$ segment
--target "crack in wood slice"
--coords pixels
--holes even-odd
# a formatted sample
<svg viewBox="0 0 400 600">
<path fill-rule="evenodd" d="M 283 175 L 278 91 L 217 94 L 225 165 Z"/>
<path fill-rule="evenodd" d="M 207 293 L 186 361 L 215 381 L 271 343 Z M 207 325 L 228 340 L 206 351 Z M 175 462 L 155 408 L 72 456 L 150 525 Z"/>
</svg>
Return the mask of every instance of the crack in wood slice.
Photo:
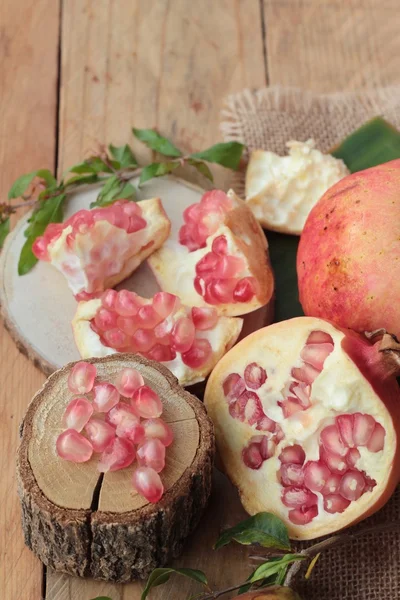
<svg viewBox="0 0 400 600">
<path fill-rule="evenodd" d="M 76 575 L 123 582 L 146 576 L 155 566 L 162 566 L 179 554 L 185 539 L 197 524 L 208 499 L 211 487 L 211 474 L 214 452 L 214 437 L 212 425 L 201 402 L 181 388 L 175 378 L 165 367 L 136 355 L 119 354 L 100 359 L 90 359 L 97 367 L 98 380 L 112 381 L 123 367 L 132 366 L 140 370 L 146 382 L 160 395 L 164 405 L 163 418 L 170 423 L 175 435 L 173 444 L 167 449 L 166 466 L 161 476 L 166 492 L 158 504 L 150 504 L 132 489 L 133 466 L 123 470 L 105 474 L 100 484 L 96 456 L 86 463 L 77 464 L 60 459 L 56 453 L 55 446 L 57 437 L 62 430 L 62 416 L 71 396 L 67 386 L 67 378 L 73 362 L 54 373 L 32 400 L 21 428 L 21 444 L 19 449 L 17 471 L 25 541 L 44 563 L 54 569 Z"/>
</svg>

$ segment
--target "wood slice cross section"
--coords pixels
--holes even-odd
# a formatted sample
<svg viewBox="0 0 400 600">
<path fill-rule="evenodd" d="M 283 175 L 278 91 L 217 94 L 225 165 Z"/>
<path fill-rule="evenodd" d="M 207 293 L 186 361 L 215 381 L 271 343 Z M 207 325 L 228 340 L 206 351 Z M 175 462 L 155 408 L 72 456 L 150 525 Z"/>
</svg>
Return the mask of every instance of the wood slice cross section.
<svg viewBox="0 0 400 600">
<path fill-rule="evenodd" d="M 97 459 L 95 455 L 88 462 L 79 464 L 62 460 L 56 453 L 56 439 L 63 430 L 62 419 L 66 407 L 72 396 L 66 384 L 73 362 L 52 375 L 32 400 L 21 428 L 21 442 L 18 453 L 17 477 L 22 508 L 25 541 L 45 564 L 56 570 L 75 575 L 120 582 L 147 576 L 154 567 L 164 565 L 178 555 L 186 538 L 197 525 L 210 494 L 212 466 L 214 453 L 214 437 L 212 425 L 201 402 L 179 386 L 176 379 L 166 368 L 136 355 L 118 354 L 101 359 L 90 359 L 97 366 L 97 380 L 114 381 L 117 373 L 127 366 L 140 370 L 146 384 L 159 394 L 163 404 L 162 418 L 170 425 L 174 433 L 174 443 L 167 449 L 166 466 L 161 475 L 165 491 L 163 498 L 156 504 L 150 504 L 132 488 L 132 474 L 135 464 L 123 470 L 101 474 L 97 471 Z"/>
</svg>

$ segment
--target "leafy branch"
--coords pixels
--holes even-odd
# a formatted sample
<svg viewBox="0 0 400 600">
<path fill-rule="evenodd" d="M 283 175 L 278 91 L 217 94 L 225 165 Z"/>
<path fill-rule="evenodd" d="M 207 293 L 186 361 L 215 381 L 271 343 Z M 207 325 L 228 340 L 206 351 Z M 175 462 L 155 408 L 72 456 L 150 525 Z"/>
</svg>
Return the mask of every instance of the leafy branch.
<svg viewBox="0 0 400 600">
<path fill-rule="evenodd" d="M 13 184 L 8 195 L 8 202 L 0 203 L 0 249 L 10 230 L 10 216 L 23 206 L 33 208 L 25 234 L 26 240 L 21 252 L 17 271 L 21 275 L 28 273 L 37 262 L 32 250 L 32 246 L 37 237 L 42 236 L 48 224 L 63 222 L 65 202 L 79 187 L 96 185 L 101 187 L 95 202 L 89 208 L 108 206 L 118 199 L 136 200 L 136 189 L 129 181 L 140 174 L 139 187 L 151 179 L 171 173 L 180 166 L 188 165 L 213 182 L 213 176 L 206 162 L 215 163 L 236 170 L 239 166 L 244 146 L 237 142 L 219 143 L 201 152 L 184 155 L 171 141 L 153 130 L 133 128 L 133 135 L 149 148 L 168 159 L 146 165 L 140 165 L 129 145 L 101 147 L 93 156 L 69 168 L 58 181 L 48 169 L 40 169 L 21 176 Z M 23 201 L 19 203 L 12 203 L 19 198 Z"/>
</svg>

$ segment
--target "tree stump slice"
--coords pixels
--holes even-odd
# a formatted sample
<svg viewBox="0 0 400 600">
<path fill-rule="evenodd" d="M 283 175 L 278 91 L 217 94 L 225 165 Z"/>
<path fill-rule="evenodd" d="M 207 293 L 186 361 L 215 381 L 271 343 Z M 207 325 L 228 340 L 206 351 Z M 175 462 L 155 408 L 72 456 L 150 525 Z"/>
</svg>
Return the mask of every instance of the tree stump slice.
<svg viewBox="0 0 400 600">
<path fill-rule="evenodd" d="M 150 504 L 134 490 L 131 481 L 135 463 L 128 468 L 102 475 L 97 470 L 98 455 L 94 454 L 90 461 L 78 464 L 66 461 L 58 457 L 55 446 L 57 437 L 62 430 L 62 416 L 72 395 L 67 386 L 68 375 L 74 363 L 70 363 L 50 376 L 31 402 L 21 427 L 21 443 L 18 451 L 17 468 L 18 487 L 22 508 L 22 522 L 26 544 L 45 564 L 55 570 L 82 577 L 88 576 L 109 581 L 126 582 L 145 577 L 156 567 L 164 566 L 181 552 L 184 541 L 197 525 L 210 496 L 212 469 L 215 447 L 213 427 L 202 403 L 180 387 L 175 377 L 163 366 L 134 354 L 117 354 L 101 359 L 88 359 L 97 367 L 97 380 L 113 381 L 120 370 L 128 366 L 138 369 L 147 383 L 160 395 L 164 408 L 162 418 L 169 423 L 174 432 L 174 442 L 167 448 L 165 468 L 160 475 L 166 491 L 157 504 Z"/>
</svg>

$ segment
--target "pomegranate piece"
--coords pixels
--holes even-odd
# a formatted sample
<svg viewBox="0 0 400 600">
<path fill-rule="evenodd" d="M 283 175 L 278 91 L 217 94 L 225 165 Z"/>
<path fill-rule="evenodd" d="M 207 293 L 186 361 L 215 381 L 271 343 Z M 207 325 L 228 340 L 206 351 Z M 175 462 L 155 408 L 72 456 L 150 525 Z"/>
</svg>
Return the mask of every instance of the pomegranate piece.
<svg viewBox="0 0 400 600">
<path fill-rule="evenodd" d="M 183 353 L 188 351 L 192 347 L 195 337 L 195 327 L 192 320 L 186 317 L 183 317 L 177 320 L 172 330 L 172 347 L 178 352 Z"/>
<path fill-rule="evenodd" d="M 244 380 L 240 375 L 236 373 L 232 373 L 224 380 L 223 384 L 223 388 L 224 394 L 229 403 L 236 401 L 239 397 L 246 389 Z"/>
<path fill-rule="evenodd" d="M 318 509 L 317 505 L 313 505 L 313 506 L 306 508 L 303 507 L 299 509 L 289 510 L 288 517 L 291 522 L 296 525 L 306 525 L 312 521 L 318 514 Z"/>
<path fill-rule="evenodd" d="M 324 510 L 328 513 L 332 514 L 337 513 L 342 513 L 350 504 L 350 500 L 345 499 L 344 497 L 339 494 L 333 494 L 331 495 L 326 495 L 324 498 Z"/>
<path fill-rule="evenodd" d="M 371 435 L 370 439 L 368 440 L 367 447 L 370 452 L 378 452 L 384 449 L 384 445 L 385 435 L 385 431 L 381 424 L 376 423 Z"/>
<path fill-rule="evenodd" d="M 68 429 L 73 429 L 79 432 L 81 432 L 93 413 L 93 406 L 86 398 L 82 397 L 83 398 L 77 398 L 70 401 L 64 413 L 63 420 L 63 425 Z"/>
<path fill-rule="evenodd" d="M 154 469 L 148 467 L 142 466 L 134 470 L 133 475 L 133 488 L 150 503 L 157 503 L 161 498 L 164 492 L 164 488 L 160 477 Z"/>
<path fill-rule="evenodd" d="M 280 479 L 283 486 L 294 486 L 299 487 L 303 486 L 304 478 L 304 474 L 303 467 L 298 464 L 289 464 L 282 464 L 280 470 Z"/>
<path fill-rule="evenodd" d="M 116 387 L 110 383 L 102 382 L 103 383 L 96 384 L 93 389 L 94 396 L 93 405 L 95 409 L 99 412 L 107 412 L 113 408 L 119 401 L 120 397 L 119 393 Z"/>
<path fill-rule="evenodd" d="M 165 447 L 159 439 L 155 438 L 144 440 L 138 447 L 136 456 L 139 466 L 143 466 L 153 468 L 158 474 L 165 468 L 165 456 L 166 452 Z"/>
<path fill-rule="evenodd" d="M 254 362 L 247 365 L 247 366 L 244 372 L 244 379 L 247 387 L 255 390 L 261 387 L 265 382 L 267 378 L 267 374 L 264 368 Z"/>
<path fill-rule="evenodd" d="M 200 368 L 205 365 L 211 356 L 212 352 L 211 344 L 207 339 L 199 338 L 195 338 L 193 343 L 190 349 L 186 352 L 182 354 L 182 359 L 185 364 L 190 367 L 194 369 Z"/>
<path fill-rule="evenodd" d="M 318 500 L 317 496 L 309 490 L 304 487 L 289 486 L 283 489 L 282 496 L 282 501 L 284 505 L 291 508 L 295 508 L 306 507 L 308 508 L 317 504 Z"/>
<path fill-rule="evenodd" d="M 360 498 L 364 491 L 366 484 L 363 474 L 356 470 L 348 470 L 343 476 L 340 483 L 339 490 L 340 495 L 344 498 L 350 501 L 358 500 Z"/>
<path fill-rule="evenodd" d="M 89 392 L 92 390 L 97 372 L 95 365 L 82 361 L 75 364 L 70 373 L 68 379 L 68 387 L 71 392 L 75 394 L 84 394 Z"/>
<path fill-rule="evenodd" d="M 119 437 L 115 437 L 112 441 L 102 453 L 97 467 L 100 472 L 110 472 L 126 468 L 131 465 L 135 458 L 136 452 L 133 444 L 129 440 Z"/>
<path fill-rule="evenodd" d="M 56 450 L 59 457 L 66 460 L 78 463 L 87 462 L 91 457 L 93 452 L 93 448 L 89 440 L 85 438 L 82 434 L 73 429 L 67 429 L 58 436 L 56 443 Z"/>
<path fill-rule="evenodd" d="M 144 380 L 141 374 L 136 369 L 130 368 L 126 368 L 119 372 L 115 382 L 115 386 L 119 393 L 124 397 L 131 398 L 136 390 L 140 387 L 144 385 Z"/>
<path fill-rule="evenodd" d="M 325 449 L 328 453 L 337 454 L 335 455 L 343 456 L 347 453 L 347 449 L 344 445 L 342 440 L 338 429 L 336 425 L 330 425 L 323 429 L 320 435 L 320 439 Z"/>
<path fill-rule="evenodd" d="M 85 431 L 91 444 L 94 451 L 97 452 L 103 452 L 107 447 L 111 443 L 115 436 L 115 431 L 113 427 L 106 422 L 94 417 L 92 417 L 85 426 Z"/>
<path fill-rule="evenodd" d="M 282 450 L 279 456 L 279 460 L 284 464 L 294 464 L 303 465 L 305 460 L 305 453 L 303 448 L 299 445 L 294 445 L 292 446 L 288 446 Z"/>
<path fill-rule="evenodd" d="M 157 393 L 152 390 L 149 386 L 145 385 L 139 388 L 134 394 L 131 403 L 141 417 L 148 419 L 160 417 L 162 413 L 163 409 L 161 401 Z"/>
<path fill-rule="evenodd" d="M 371 436 L 375 426 L 375 421 L 373 417 L 366 414 L 354 413 L 354 419 L 353 438 L 355 446 L 366 446 Z"/>
<path fill-rule="evenodd" d="M 172 444 L 174 437 L 171 427 L 160 418 L 156 418 L 152 419 L 147 419 L 142 421 L 145 436 L 147 439 L 151 439 L 155 438 L 160 440 L 165 447 L 167 447 Z"/>
<path fill-rule="evenodd" d="M 304 486 L 310 490 L 314 492 L 320 492 L 325 486 L 331 475 L 329 468 L 321 461 L 309 461 L 304 467 Z"/>
<path fill-rule="evenodd" d="M 197 308 L 199 307 L 192 307 L 192 317 L 193 323 L 196 329 L 201 331 L 213 329 L 217 323 L 218 319 L 218 314 L 216 309 L 211 307 Z"/>
</svg>

